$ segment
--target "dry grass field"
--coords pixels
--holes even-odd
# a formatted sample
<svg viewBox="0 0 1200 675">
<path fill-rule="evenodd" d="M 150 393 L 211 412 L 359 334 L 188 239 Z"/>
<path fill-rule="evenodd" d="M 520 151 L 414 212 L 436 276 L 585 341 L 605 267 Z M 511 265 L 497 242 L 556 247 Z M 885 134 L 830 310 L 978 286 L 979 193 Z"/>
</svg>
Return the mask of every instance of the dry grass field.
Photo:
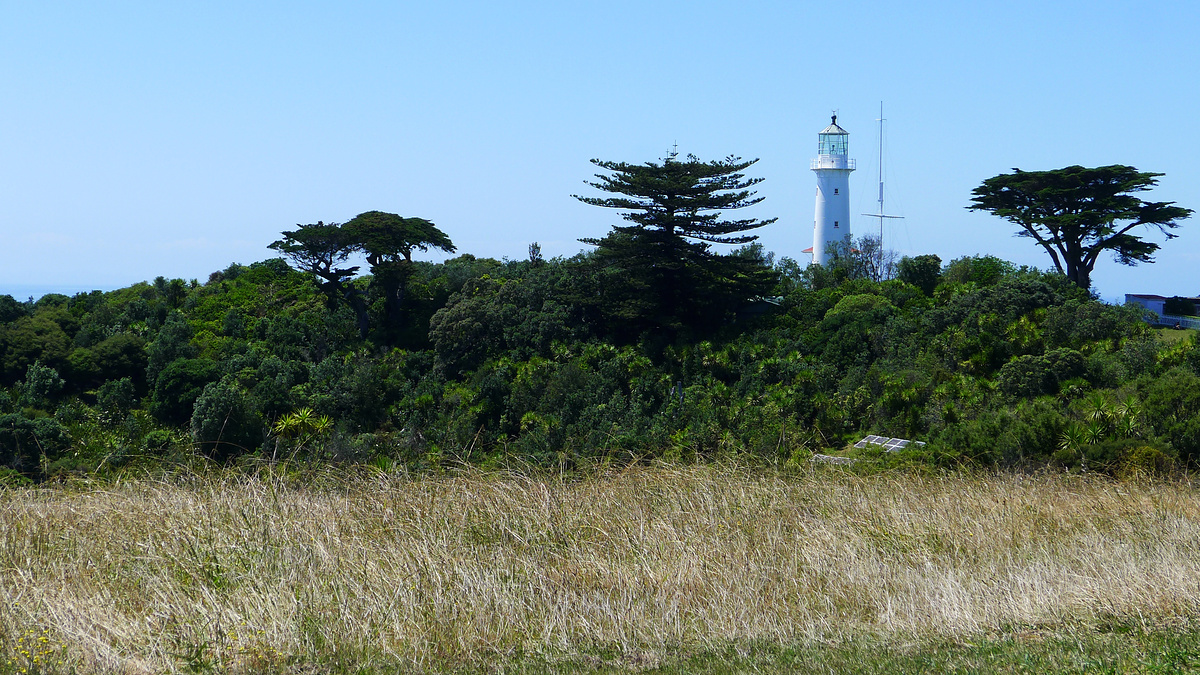
<svg viewBox="0 0 1200 675">
<path fill-rule="evenodd" d="M 755 645 L 961 644 L 978 636 L 1050 634 L 1058 628 L 1117 624 L 1169 631 L 1200 611 L 1200 498 L 1188 482 L 1122 482 L 1066 475 L 857 475 L 835 470 L 788 476 L 729 466 L 639 468 L 582 478 L 555 479 L 479 473 L 419 478 L 380 473 L 282 478 L 267 470 L 255 476 L 179 477 L 0 491 L 0 672 L 372 672 L 510 669 L 528 660 L 630 670 L 654 668 L 669 654 L 744 653 Z"/>
</svg>

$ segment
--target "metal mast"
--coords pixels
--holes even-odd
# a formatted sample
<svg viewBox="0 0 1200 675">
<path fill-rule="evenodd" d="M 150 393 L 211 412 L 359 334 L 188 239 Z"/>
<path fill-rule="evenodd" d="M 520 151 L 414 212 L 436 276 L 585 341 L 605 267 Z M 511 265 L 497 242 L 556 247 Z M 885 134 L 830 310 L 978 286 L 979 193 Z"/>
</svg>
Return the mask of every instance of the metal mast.
<svg viewBox="0 0 1200 675">
<path fill-rule="evenodd" d="M 879 128 L 878 167 L 878 212 L 873 214 L 861 214 L 870 217 L 874 217 L 879 219 L 879 230 L 880 250 L 882 253 L 883 247 L 883 227 L 884 219 L 902 219 L 904 216 L 888 215 L 885 214 L 884 204 L 885 200 L 884 185 L 884 181 L 882 171 L 882 155 L 884 118 L 883 111 L 883 102 L 881 101 L 880 109 Z"/>
</svg>

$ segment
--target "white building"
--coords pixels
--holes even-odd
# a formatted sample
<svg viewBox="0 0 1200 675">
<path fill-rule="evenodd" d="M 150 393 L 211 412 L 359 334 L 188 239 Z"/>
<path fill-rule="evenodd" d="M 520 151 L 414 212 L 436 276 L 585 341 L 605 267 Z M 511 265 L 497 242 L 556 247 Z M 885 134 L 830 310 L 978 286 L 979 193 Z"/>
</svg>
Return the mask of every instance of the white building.
<svg viewBox="0 0 1200 675">
<path fill-rule="evenodd" d="M 840 249 L 843 253 L 849 249 L 851 240 L 849 189 L 849 175 L 855 168 L 855 160 L 848 158 L 848 132 L 836 124 L 837 116 L 833 115 L 831 124 L 818 134 L 818 155 L 811 163 L 811 169 L 816 173 L 817 183 L 813 247 L 804 252 L 812 252 L 812 263 L 824 265 Z"/>
<path fill-rule="evenodd" d="M 1164 308 L 1165 302 L 1167 298 L 1163 296 L 1150 294 L 1125 294 L 1125 300 L 1126 304 L 1137 304 L 1161 316 L 1165 313 Z"/>
</svg>

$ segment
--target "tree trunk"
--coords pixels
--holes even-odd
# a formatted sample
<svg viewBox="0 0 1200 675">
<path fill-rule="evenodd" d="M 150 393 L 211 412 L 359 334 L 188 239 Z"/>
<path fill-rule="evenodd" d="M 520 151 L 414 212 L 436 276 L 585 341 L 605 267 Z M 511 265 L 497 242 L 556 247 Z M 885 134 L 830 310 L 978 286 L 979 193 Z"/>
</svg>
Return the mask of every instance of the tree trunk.
<svg viewBox="0 0 1200 675">
<path fill-rule="evenodd" d="M 352 287 L 348 287 L 345 292 L 344 296 L 346 300 L 355 311 L 357 323 L 361 339 L 365 340 L 369 332 L 369 317 L 366 305 L 363 300 L 361 292 Z"/>
</svg>

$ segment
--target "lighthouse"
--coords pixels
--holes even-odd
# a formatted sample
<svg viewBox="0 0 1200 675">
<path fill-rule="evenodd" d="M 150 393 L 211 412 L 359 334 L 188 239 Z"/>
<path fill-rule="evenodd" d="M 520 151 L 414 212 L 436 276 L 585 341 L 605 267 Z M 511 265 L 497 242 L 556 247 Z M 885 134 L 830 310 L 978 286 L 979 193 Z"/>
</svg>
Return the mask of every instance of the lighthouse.
<svg viewBox="0 0 1200 675">
<path fill-rule="evenodd" d="M 855 161 L 848 158 L 848 133 L 837 124 L 837 116 L 833 114 L 831 124 L 818 134 L 818 155 L 811 163 L 811 169 L 816 173 L 817 181 L 813 246 L 811 250 L 813 264 L 826 264 L 836 253 L 848 250 L 851 240 L 849 192 L 849 175 L 855 168 Z"/>
</svg>

